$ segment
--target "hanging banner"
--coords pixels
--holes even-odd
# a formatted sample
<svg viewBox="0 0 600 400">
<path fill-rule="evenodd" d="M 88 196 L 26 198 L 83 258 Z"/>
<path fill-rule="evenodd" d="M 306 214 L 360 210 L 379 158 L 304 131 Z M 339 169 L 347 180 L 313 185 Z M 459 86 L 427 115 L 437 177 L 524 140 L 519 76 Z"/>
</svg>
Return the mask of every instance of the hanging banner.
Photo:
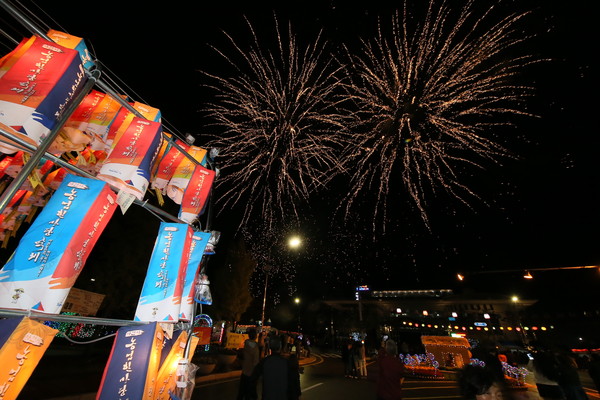
<svg viewBox="0 0 600 400">
<path fill-rule="evenodd" d="M 211 235 L 209 232 L 194 232 L 192 238 L 186 272 L 179 318 L 182 321 L 188 321 L 192 318 L 195 304 L 194 299 L 196 290 L 195 287 L 196 277 L 200 271 L 200 267 L 203 255 Z"/>
<path fill-rule="evenodd" d="M 80 273 L 90 253 L 117 207 L 114 192 L 103 182 L 93 179 L 67 174 L 59 187 L 20 241 L 19 245 L 9 260 L 0 271 L 0 307 L 25 310 L 32 309 L 42 312 L 55 314 L 59 313 L 70 290 Z"/>
<path fill-rule="evenodd" d="M 176 331 L 176 337 L 167 355 L 161 365 L 156 380 L 155 395 L 154 399 L 161 400 L 170 400 L 169 391 L 175 392 L 178 378 L 178 368 L 180 364 L 180 360 L 185 359 L 185 353 L 188 342 L 188 335 L 186 331 Z M 190 340 L 190 347 L 187 360 L 190 361 L 193 355 L 199 339 L 193 336 Z M 187 380 L 187 376 L 181 377 Z"/>
<path fill-rule="evenodd" d="M 166 189 L 167 185 L 173 176 L 177 166 L 185 159 L 185 154 L 183 153 L 168 140 L 165 140 L 161 149 L 162 154 L 157 158 L 161 161 L 155 163 L 156 169 L 153 174 L 152 184 L 151 188 L 159 190 L 162 194 L 166 194 Z M 180 140 L 176 139 L 175 143 L 180 147 L 187 152 L 190 146 Z"/>
<path fill-rule="evenodd" d="M 166 193 L 176 204 L 181 204 L 185 189 L 187 186 L 191 178 L 197 164 L 186 155 L 177 166 L 173 175 L 167 186 Z M 205 149 L 195 146 L 190 146 L 187 152 L 192 158 L 202 165 L 206 164 L 206 155 L 207 151 Z"/>
<path fill-rule="evenodd" d="M 0 399 L 16 399 L 58 331 L 43 324 L 25 317 L 1 319 L 0 322 Z"/>
<path fill-rule="evenodd" d="M 165 337 L 162 329 L 156 322 L 147 325 L 130 327 L 121 327 L 118 331 L 96 396 L 96 400 L 128 400 L 132 399 L 151 400 L 155 399 L 156 378 L 158 371 L 162 348 Z"/>
<path fill-rule="evenodd" d="M 112 150 L 120 139 L 125 133 L 134 119 L 138 117 L 126 107 L 122 107 L 117 114 L 112 122 L 106 137 L 106 142 L 109 147 L 108 151 Z M 142 119 L 155 122 L 161 122 L 161 113 L 159 109 L 137 102 L 127 103 L 142 116 Z"/>
<path fill-rule="evenodd" d="M 135 314 L 135 321 L 148 321 L 177 322 L 179 316 L 185 276 L 186 272 L 193 232 L 190 226 L 186 224 L 161 222 L 157 239 L 153 251 Z"/>
<path fill-rule="evenodd" d="M 160 148 L 162 139 L 162 131 L 160 123 L 146 120 L 142 118 L 135 117 L 125 132 L 114 146 L 100 170 L 97 177 L 123 191 L 134 195 L 138 200 L 142 200 L 149 185 L 151 168 Z"/>
<path fill-rule="evenodd" d="M 111 96 L 97 91 L 92 91 L 91 95 L 96 96 L 100 99 L 93 111 L 90 117 L 85 131 L 92 136 L 91 148 L 95 151 L 102 151 L 108 154 L 110 147 L 108 140 L 109 131 L 118 114 L 123 107 L 120 102 Z"/>
<path fill-rule="evenodd" d="M 79 53 L 81 61 L 84 67 L 89 70 L 95 66 L 84 39 L 79 37 L 62 32 L 51 29 L 47 32 L 47 36 L 54 42 L 66 48 L 73 49 Z"/>
<path fill-rule="evenodd" d="M 215 177 L 215 171 L 206 168 L 201 165 L 196 165 L 195 169 L 189 182 L 185 189 L 178 218 L 183 221 L 190 224 L 197 220 L 200 214 L 202 214 L 212 187 Z"/>
<path fill-rule="evenodd" d="M 33 145 L 37 145 L 47 136 L 86 80 L 86 74 L 77 51 L 63 47 L 45 39 L 35 36 L 23 42 L 1 67 L 8 68 L 0 78 L 0 127 L 8 131 L 17 137 Z M 9 139 L 0 138 L 5 144 L 0 145 L 0 151 L 11 154 L 16 151 Z"/>
</svg>

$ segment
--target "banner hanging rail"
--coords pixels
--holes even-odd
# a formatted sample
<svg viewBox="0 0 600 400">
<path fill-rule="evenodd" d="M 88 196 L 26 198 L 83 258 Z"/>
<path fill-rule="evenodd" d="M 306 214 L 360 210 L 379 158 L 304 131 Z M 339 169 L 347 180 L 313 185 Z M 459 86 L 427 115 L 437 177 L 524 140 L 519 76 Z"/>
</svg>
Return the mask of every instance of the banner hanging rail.
<svg viewBox="0 0 600 400">
<path fill-rule="evenodd" d="M 137 321 L 114 319 L 109 319 L 93 317 L 86 317 L 77 315 L 51 314 L 43 313 L 30 310 L 20 310 L 0 309 L 0 316 L 7 317 L 12 317 L 25 316 L 32 319 L 51 321 L 88 324 L 93 325 L 122 326 L 131 326 L 146 325 L 150 322 L 142 321 Z"/>
<path fill-rule="evenodd" d="M 50 153 L 46 152 L 42 157 L 42 159 L 47 159 L 60 166 L 74 173 L 88 178 L 97 179 L 94 175 L 83 170 Z M 143 207 L 156 214 L 160 215 L 173 222 L 185 223 L 174 216 L 155 206 L 144 201 L 141 201 L 136 198 L 134 200 L 134 204 Z M 13 141 L 24 151 L 30 153 L 35 151 L 36 147 L 28 143 L 6 131 L 0 128 L 0 135 Z M 117 188 L 109 184 L 116 192 Z"/>
<path fill-rule="evenodd" d="M 0 0 L 0 4 L 4 9 L 27 29 L 32 33 L 49 41 L 54 42 L 50 37 L 17 9 L 5 0 Z M 107 84 L 98 79 L 95 83 L 100 89 L 104 91 L 129 111 L 133 113 L 137 117 L 147 119 L 137 110 L 117 93 Z M 193 163 L 196 165 L 202 164 L 180 146 L 170 137 L 163 133 L 163 138 L 168 141 L 179 151 Z M 185 141 L 184 139 L 180 138 L 180 140 Z"/>
<path fill-rule="evenodd" d="M 35 169 L 46 152 L 55 139 L 66 121 L 89 91 L 94 85 L 101 73 L 98 69 L 93 71 L 85 71 L 88 75 L 88 79 L 61 116 L 47 137 L 45 137 L 37 148 L 32 154 L 30 158 L 24 165 L 22 169 L 10 184 L 6 190 L 0 196 L 0 214 L 4 210 L 17 191 L 25 181 L 31 172 Z"/>
</svg>

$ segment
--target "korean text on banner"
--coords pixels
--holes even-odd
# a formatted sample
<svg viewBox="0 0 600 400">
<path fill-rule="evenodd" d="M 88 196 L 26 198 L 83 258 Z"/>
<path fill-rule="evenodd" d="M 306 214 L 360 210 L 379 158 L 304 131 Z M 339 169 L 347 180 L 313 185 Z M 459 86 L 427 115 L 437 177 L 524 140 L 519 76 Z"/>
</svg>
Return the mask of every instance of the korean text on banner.
<svg viewBox="0 0 600 400">
<path fill-rule="evenodd" d="M 178 218 L 187 223 L 193 223 L 203 211 L 212 187 L 215 177 L 215 171 L 206 168 L 201 165 L 196 165 L 191 178 L 184 192 L 183 198 L 181 202 L 181 206 Z"/>
<path fill-rule="evenodd" d="M 76 50 L 66 48 L 36 36 L 24 41 L 9 55 L 4 58 L 0 70 L 0 126 L 17 137 L 33 145 L 37 145 L 45 138 L 68 107 L 87 79 L 79 54 Z M 0 144 L 0 151 L 11 154 L 17 151 L 9 144 Z M 1 141 L 12 143 L 7 138 Z"/>
<path fill-rule="evenodd" d="M 180 311 L 184 282 L 192 239 L 193 231 L 188 224 L 161 222 L 158 236 L 156 240 L 135 314 L 135 321 L 142 321 L 177 322 Z"/>
<path fill-rule="evenodd" d="M 157 322 L 146 325 L 119 328 L 106 366 L 96 398 L 98 400 L 155 399 L 154 392 L 164 338 L 164 332 Z"/>
<path fill-rule="evenodd" d="M 191 243 L 184 285 L 179 319 L 183 321 L 189 321 L 192 317 L 195 304 L 194 298 L 195 294 L 195 283 L 200 267 L 204 252 L 211 234 L 207 232 L 194 232 Z"/>
<path fill-rule="evenodd" d="M 80 273 L 90 253 L 117 207 L 114 193 L 103 181 L 67 174 L 57 190 L 24 235 L 12 256 L 0 271 L 0 307 L 25 310 L 32 309 L 42 312 L 55 314 L 59 313 L 70 290 Z"/>
<path fill-rule="evenodd" d="M 0 399 L 16 399 L 58 331 L 26 317 L 0 319 Z"/>
<path fill-rule="evenodd" d="M 125 132 L 114 146 L 100 170 L 97 177 L 122 190 L 135 196 L 138 200 L 142 200 L 149 185 L 151 168 L 160 148 L 162 139 L 162 129 L 160 123 L 146 120 L 142 118 L 135 117 Z"/>
</svg>

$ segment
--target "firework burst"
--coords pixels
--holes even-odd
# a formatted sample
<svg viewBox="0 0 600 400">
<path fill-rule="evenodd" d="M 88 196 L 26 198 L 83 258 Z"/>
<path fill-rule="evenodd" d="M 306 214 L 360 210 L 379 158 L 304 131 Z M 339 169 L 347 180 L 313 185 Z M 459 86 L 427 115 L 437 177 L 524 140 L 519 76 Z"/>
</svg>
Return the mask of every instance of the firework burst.
<svg viewBox="0 0 600 400">
<path fill-rule="evenodd" d="M 344 205 L 346 216 L 360 193 L 374 193 L 377 198 L 373 213 L 374 229 L 377 220 L 386 221 L 386 203 L 394 182 L 401 182 L 428 227 L 426 196 L 442 190 L 467 204 L 466 197 L 477 196 L 461 180 L 460 168 L 467 165 L 478 166 L 484 158 L 498 163 L 500 157 L 510 155 L 509 151 L 492 139 L 495 126 L 509 125 L 512 117 L 529 114 L 519 108 L 522 100 L 533 93 L 532 88 L 515 83 L 515 79 L 524 67 L 536 61 L 531 55 L 515 55 L 519 44 L 528 39 L 518 32 L 518 24 L 528 13 L 513 14 L 495 23 L 491 21 L 493 8 L 477 13 L 472 0 L 459 10 L 454 10 L 445 2 L 431 0 L 422 19 L 405 3 L 403 10 L 395 13 L 391 25 L 391 32 L 385 32 L 383 24 L 379 24 L 378 34 L 373 41 L 363 40 L 360 52 L 347 50 L 349 86 L 348 95 L 355 105 L 352 140 L 345 158 L 353 164 L 351 188 Z"/>
<path fill-rule="evenodd" d="M 276 221 L 290 216 L 298 218 L 298 205 L 307 200 L 311 192 L 323 185 L 342 170 L 338 157 L 343 144 L 342 135 L 347 126 L 337 108 L 339 99 L 334 95 L 339 87 L 338 68 L 325 51 L 327 43 L 319 34 L 314 42 L 300 50 L 290 24 L 285 37 L 275 18 L 276 47 L 274 51 L 263 48 L 252 25 L 247 21 L 252 40 L 249 50 L 241 47 L 230 35 L 226 35 L 235 50 L 233 57 L 218 49 L 214 49 L 235 69 L 236 75 L 229 78 L 204 73 L 215 82 L 209 86 L 216 91 L 218 101 L 208 105 L 204 110 L 222 132 L 212 137 L 208 145 L 219 149 L 222 162 L 218 187 L 223 188 L 218 199 L 221 211 L 239 205 L 243 210 L 242 225 L 246 225 L 252 217 L 270 226 Z"/>
</svg>

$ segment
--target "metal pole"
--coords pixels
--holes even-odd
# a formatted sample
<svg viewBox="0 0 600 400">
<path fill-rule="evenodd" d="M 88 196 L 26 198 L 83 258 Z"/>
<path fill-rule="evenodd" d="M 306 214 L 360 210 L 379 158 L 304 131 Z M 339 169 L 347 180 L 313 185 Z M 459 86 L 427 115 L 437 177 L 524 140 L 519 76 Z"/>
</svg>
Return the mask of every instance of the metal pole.
<svg viewBox="0 0 600 400">
<path fill-rule="evenodd" d="M 0 213 L 3 211 L 16 192 L 22 185 L 30 174 L 38 165 L 43 156 L 54 140 L 57 136 L 60 130 L 68 118 L 75 110 L 94 85 L 100 74 L 100 70 L 95 70 L 90 73 L 88 80 L 74 98 L 47 137 L 45 137 L 39 145 L 36 151 L 32 153 L 31 157 L 28 162 L 24 165 L 17 177 L 12 181 L 8 187 L 0 197 Z"/>
<path fill-rule="evenodd" d="M 0 309 L 0 315 L 9 317 L 24 316 L 34 319 L 52 321 L 89 324 L 92 325 L 127 326 L 147 325 L 149 322 L 127 320 L 111 319 L 107 319 L 92 317 L 87 317 L 75 315 L 53 314 L 47 314 L 30 310 L 25 311 L 19 310 Z"/>
<path fill-rule="evenodd" d="M 97 179 L 95 176 L 69 163 L 58 157 L 46 152 L 42 157 L 42 159 L 48 159 L 78 175 L 90 178 Z M 141 206 L 154 213 L 174 222 L 183 223 L 181 220 L 159 208 L 150 204 L 141 201 L 136 198 L 134 200 L 134 204 Z M 0 128 L 0 135 L 8 138 L 17 143 L 25 151 L 32 152 L 36 150 L 36 147 L 25 141 Z M 114 188 L 111 184 L 114 191 L 118 188 Z"/>
<path fill-rule="evenodd" d="M 262 307 L 261 326 L 261 330 L 263 329 L 265 317 L 265 311 L 267 294 L 268 280 L 269 276 L 269 272 L 267 270 L 266 274 L 264 288 L 263 302 Z"/>
</svg>

